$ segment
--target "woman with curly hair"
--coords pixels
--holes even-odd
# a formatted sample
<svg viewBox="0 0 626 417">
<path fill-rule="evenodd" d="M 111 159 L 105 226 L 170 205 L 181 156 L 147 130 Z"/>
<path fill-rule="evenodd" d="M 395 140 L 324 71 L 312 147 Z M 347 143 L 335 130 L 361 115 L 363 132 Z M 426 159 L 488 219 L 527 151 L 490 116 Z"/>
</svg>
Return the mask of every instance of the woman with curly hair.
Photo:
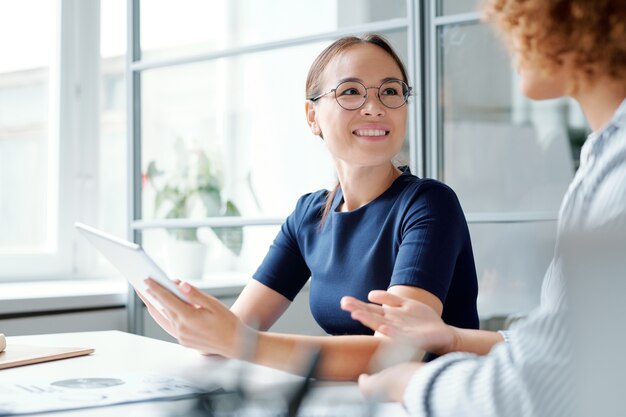
<svg viewBox="0 0 626 417">
<path fill-rule="evenodd" d="M 577 403 L 572 377 L 588 359 L 573 355 L 572 342 L 591 337 L 597 358 L 612 366 L 621 355 L 604 358 L 609 351 L 606 333 L 614 333 L 620 326 L 603 333 L 585 320 L 572 322 L 572 317 L 598 316 L 594 310 L 610 311 L 602 305 L 612 299 L 610 292 L 623 278 L 626 265 L 624 254 L 626 246 L 626 3 L 622 0 L 491 0 L 486 7 L 486 18 L 498 28 L 515 59 L 515 66 L 520 76 L 522 92 L 531 99 L 541 100 L 569 96 L 579 103 L 593 131 L 581 151 L 580 166 L 565 196 L 560 209 L 555 253 L 544 279 L 541 306 L 507 332 L 460 329 L 446 324 L 424 304 L 382 291 L 372 291 L 368 299 L 376 304 L 367 304 L 345 296 L 341 307 L 351 312 L 353 317 L 380 333 L 408 340 L 419 347 L 443 356 L 428 364 L 418 363 L 403 364 L 370 376 L 362 375 L 359 381 L 364 393 L 404 401 L 412 415 L 456 416 L 461 415 L 500 416 L 569 416 L 575 414 Z M 580 296 L 580 282 L 586 289 L 602 291 L 603 297 Z M 595 378 L 593 383 L 600 386 L 593 392 L 612 390 L 604 378 Z M 595 404 L 612 415 L 624 415 L 600 400 Z M 612 264 L 601 264 L 607 252 L 621 252 L 621 256 L 611 257 Z M 606 367 L 593 371 L 595 375 L 605 376 L 617 372 Z M 586 250 L 570 250 L 583 242 Z M 608 313 L 598 321 L 611 320 Z M 581 270 L 593 272 L 581 277 Z M 567 307 L 573 299 L 576 309 Z"/>
</svg>

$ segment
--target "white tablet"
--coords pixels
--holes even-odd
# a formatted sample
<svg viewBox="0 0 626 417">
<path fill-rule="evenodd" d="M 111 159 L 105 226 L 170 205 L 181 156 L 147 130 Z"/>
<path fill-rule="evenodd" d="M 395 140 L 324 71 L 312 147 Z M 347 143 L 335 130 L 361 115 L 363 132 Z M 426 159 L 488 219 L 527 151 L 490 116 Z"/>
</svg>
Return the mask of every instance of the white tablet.
<svg viewBox="0 0 626 417">
<path fill-rule="evenodd" d="M 146 292 L 147 286 L 144 282 L 145 279 L 151 278 L 166 288 L 180 299 L 188 303 L 190 302 L 180 291 L 173 280 L 170 279 L 167 275 L 139 245 L 116 237 L 108 234 L 90 226 L 77 222 L 75 225 L 76 229 L 110 261 L 122 274 L 139 293 L 153 303 L 156 307 L 161 308 L 160 303 Z"/>
</svg>

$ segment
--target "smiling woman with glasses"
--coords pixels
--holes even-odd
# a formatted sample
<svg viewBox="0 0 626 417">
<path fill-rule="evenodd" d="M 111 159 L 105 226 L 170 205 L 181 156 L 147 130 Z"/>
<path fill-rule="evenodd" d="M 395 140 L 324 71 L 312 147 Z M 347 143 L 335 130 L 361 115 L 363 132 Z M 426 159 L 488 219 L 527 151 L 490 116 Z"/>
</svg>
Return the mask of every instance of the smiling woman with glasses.
<svg viewBox="0 0 626 417">
<path fill-rule="evenodd" d="M 335 163 L 338 183 L 332 190 L 321 190 L 302 196 L 280 230 L 263 261 L 230 311 L 217 300 L 182 282 L 181 289 L 196 306 L 184 305 L 152 281 L 149 287 L 165 308 L 163 315 L 149 305 L 149 311 L 158 322 L 184 345 L 203 352 L 241 358 L 243 334 L 256 335 L 256 351 L 244 359 L 290 371 L 297 370 L 302 349 L 321 350 L 320 379 L 355 379 L 369 368 L 371 358 L 386 338 L 374 333 L 341 309 L 340 299 L 348 295 L 367 301 L 369 291 L 383 289 L 422 302 L 450 325 L 466 328 L 477 328 L 477 281 L 468 228 L 456 194 L 441 182 L 415 177 L 406 166 L 397 166 L 392 162 L 402 147 L 406 132 L 408 99 L 411 93 L 404 65 L 384 38 L 377 35 L 340 38 L 323 51 L 312 64 L 306 81 L 305 112 L 311 132 L 322 139 Z M 331 337 L 279 334 L 267 332 L 310 279 L 310 309 L 317 322 Z M 292 175 L 316 175 L 312 173 L 288 173 Z"/>
</svg>

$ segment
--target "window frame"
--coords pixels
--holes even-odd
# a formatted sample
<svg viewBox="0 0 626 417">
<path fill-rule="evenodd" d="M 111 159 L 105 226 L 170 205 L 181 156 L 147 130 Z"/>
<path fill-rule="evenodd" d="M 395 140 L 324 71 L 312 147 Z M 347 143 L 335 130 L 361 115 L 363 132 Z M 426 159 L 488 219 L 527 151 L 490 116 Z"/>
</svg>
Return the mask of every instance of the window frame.
<svg viewBox="0 0 626 417">
<path fill-rule="evenodd" d="M 8 252 L 0 253 L 0 260 L 3 266 L 0 272 L 0 282 L 66 279 L 73 276 L 85 276 L 89 266 L 95 264 L 95 256 L 89 257 L 74 240 L 73 223 L 77 218 L 92 222 L 96 220 L 97 210 L 99 115 L 99 81 L 100 1 L 56 0 L 56 55 L 50 66 L 48 137 L 48 190 L 51 196 L 48 200 L 48 240 L 42 250 L 26 251 L 22 253 Z"/>
</svg>

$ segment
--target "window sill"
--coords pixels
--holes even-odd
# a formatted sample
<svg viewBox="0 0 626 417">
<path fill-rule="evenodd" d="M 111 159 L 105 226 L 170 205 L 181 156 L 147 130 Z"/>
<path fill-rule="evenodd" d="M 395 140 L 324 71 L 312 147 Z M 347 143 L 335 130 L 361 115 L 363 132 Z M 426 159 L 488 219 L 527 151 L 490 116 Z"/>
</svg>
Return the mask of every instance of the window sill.
<svg viewBox="0 0 626 417">
<path fill-rule="evenodd" d="M 117 306 L 122 307 L 126 306 L 127 289 L 126 282 L 119 280 L 61 280 L 57 281 L 23 282 L 4 283 L 0 285 L 0 316 L 30 313 L 87 309 L 108 308 Z"/>
<path fill-rule="evenodd" d="M 66 280 L 0 283 L 0 317 L 26 315 L 37 313 L 44 314 L 50 312 L 107 308 L 126 308 L 128 293 L 128 286 L 126 281 L 121 279 L 108 279 L 84 280 Z M 194 285 L 216 297 L 236 297 L 245 285 L 248 279 L 249 275 L 236 274 L 238 275 L 220 275 L 210 279 L 199 281 L 189 281 Z"/>
</svg>

